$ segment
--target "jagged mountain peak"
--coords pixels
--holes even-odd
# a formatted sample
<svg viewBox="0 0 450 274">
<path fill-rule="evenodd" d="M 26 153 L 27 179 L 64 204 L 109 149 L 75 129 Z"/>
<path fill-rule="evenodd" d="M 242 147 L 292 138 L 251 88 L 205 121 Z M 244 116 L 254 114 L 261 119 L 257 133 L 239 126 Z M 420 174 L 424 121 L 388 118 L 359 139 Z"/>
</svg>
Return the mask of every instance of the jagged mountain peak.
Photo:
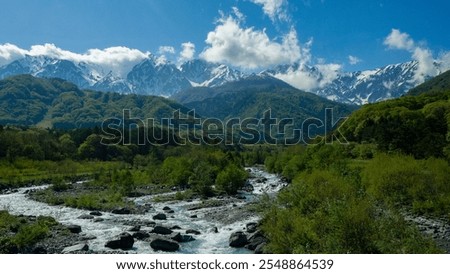
<svg viewBox="0 0 450 274">
<path fill-rule="evenodd" d="M 0 67 L 0 79 L 21 74 L 30 74 L 34 76 L 52 78 L 60 78 L 73 82 L 81 88 L 87 88 L 105 91 L 111 91 L 152 95 L 170 96 L 180 91 L 194 87 L 218 87 L 228 83 L 241 80 L 251 76 L 227 65 L 215 63 L 210 63 L 202 59 L 193 59 L 177 65 L 162 57 L 151 54 L 133 67 L 120 72 L 104 68 L 98 65 L 86 62 L 77 62 L 45 56 L 33 56 L 27 55 L 22 58 Z M 401 96 L 409 90 L 434 75 L 419 75 L 420 65 L 416 60 L 404 63 L 388 65 L 384 67 L 370 70 L 351 72 L 332 71 L 333 77 L 324 72 L 320 66 L 312 66 L 299 63 L 280 65 L 268 70 L 258 73 L 258 76 L 271 76 L 286 82 L 298 88 L 303 89 L 334 101 L 352 104 L 362 104 L 380 101 Z M 435 63 L 436 73 L 440 72 L 441 64 Z M 308 85 L 311 78 L 317 85 Z M 300 87 L 296 83 L 303 84 L 304 88 Z"/>
</svg>

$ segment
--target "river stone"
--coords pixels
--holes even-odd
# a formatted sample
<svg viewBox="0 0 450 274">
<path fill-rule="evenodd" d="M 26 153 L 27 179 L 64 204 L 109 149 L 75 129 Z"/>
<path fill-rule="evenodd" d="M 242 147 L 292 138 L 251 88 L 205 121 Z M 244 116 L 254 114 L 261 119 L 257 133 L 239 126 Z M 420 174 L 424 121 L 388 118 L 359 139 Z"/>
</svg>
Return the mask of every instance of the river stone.
<svg viewBox="0 0 450 274">
<path fill-rule="evenodd" d="M 173 233 L 174 232 L 170 229 L 162 226 L 155 226 L 152 231 L 151 233 L 154 233 L 164 235 L 168 235 Z"/>
<path fill-rule="evenodd" d="M 166 206 L 163 208 L 163 211 L 168 211 L 172 210 L 170 207 Z"/>
<path fill-rule="evenodd" d="M 83 214 L 79 216 L 78 219 L 84 219 L 89 220 L 94 219 L 94 216 L 87 214 Z"/>
<path fill-rule="evenodd" d="M 154 221 L 155 220 L 166 220 L 167 218 L 166 214 L 162 213 L 159 213 L 153 216 Z"/>
<path fill-rule="evenodd" d="M 89 213 L 91 214 L 89 215 L 98 216 L 102 216 L 102 213 L 98 211 L 94 211 Z"/>
<path fill-rule="evenodd" d="M 246 230 L 248 233 L 252 233 L 256 232 L 257 228 L 257 223 L 253 222 L 249 223 L 247 223 L 246 226 Z"/>
<path fill-rule="evenodd" d="M 81 230 L 81 226 L 77 225 L 68 225 L 67 228 L 71 233 L 75 233 L 76 234 L 81 233 L 82 229 Z"/>
<path fill-rule="evenodd" d="M 170 228 L 173 230 L 179 230 L 182 228 L 180 226 L 176 225 L 175 225 Z"/>
<path fill-rule="evenodd" d="M 89 250 L 89 246 L 85 243 L 81 243 L 83 244 L 79 244 L 67 247 L 63 249 L 62 253 L 66 254 L 69 253 L 79 252 L 83 251 L 87 251 Z"/>
<path fill-rule="evenodd" d="M 124 250 L 131 249 L 133 246 L 134 242 L 134 238 L 128 233 L 124 232 L 117 236 L 117 238 L 113 240 L 108 241 L 104 246 L 112 249 L 120 249 Z"/>
<path fill-rule="evenodd" d="M 245 247 L 249 249 L 250 250 L 255 250 L 260 244 L 264 244 L 266 243 L 266 239 L 262 236 L 255 236 L 257 237 L 252 237 L 252 238 L 248 240 L 248 244 Z"/>
<path fill-rule="evenodd" d="M 195 238 L 193 236 L 189 235 L 183 235 L 180 233 L 176 233 L 170 237 L 171 239 L 176 241 L 180 243 L 195 241 Z"/>
<path fill-rule="evenodd" d="M 187 231 L 186 229 L 186 234 L 190 234 L 199 235 L 202 233 L 198 231 L 193 229 L 188 229 Z"/>
<path fill-rule="evenodd" d="M 150 242 L 150 246 L 156 251 L 160 251 L 173 252 L 178 250 L 180 246 L 179 245 L 178 243 L 172 240 L 158 238 L 156 239 L 155 239 Z"/>
<path fill-rule="evenodd" d="M 229 245 L 232 247 L 241 248 L 239 247 L 244 247 L 248 242 L 247 236 L 242 232 L 240 231 L 238 232 L 236 232 L 232 233 L 229 239 Z"/>
<path fill-rule="evenodd" d="M 132 234 L 133 238 L 135 238 L 139 240 L 142 240 L 150 237 L 150 234 L 148 232 L 144 231 L 138 231 Z"/>
<path fill-rule="evenodd" d="M 219 231 L 217 227 L 213 227 L 215 228 L 212 228 L 211 232 L 215 233 L 219 233 Z"/>
<path fill-rule="evenodd" d="M 141 227 L 140 225 L 136 225 L 134 226 L 127 231 L 134 232 L 140 231 Z"/>
<path fill-rule="evenodd" d="M 124 215 L 131 214 L 131 210 L 127 208 L 120 208 L 112 210 L 112 213 L 115 214 Z"/>
</svg>

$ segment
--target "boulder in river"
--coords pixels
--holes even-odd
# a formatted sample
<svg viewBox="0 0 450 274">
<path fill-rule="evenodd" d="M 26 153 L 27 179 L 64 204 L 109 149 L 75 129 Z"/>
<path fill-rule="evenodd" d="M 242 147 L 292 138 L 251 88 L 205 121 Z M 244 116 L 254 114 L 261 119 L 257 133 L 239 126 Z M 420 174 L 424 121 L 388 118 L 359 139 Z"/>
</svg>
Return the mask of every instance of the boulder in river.
<svg viewBox="0 0 450 274">
<path fill-rule="evenodd" d="M 172 240 L 159 238 L 155 238 L 157 239 L 153 239 L 150 243 L 150 246 L 156 251 L 160 251 L 173 252 L 178 250 L 180 246 L 179 245 L 178 243 Z"/>
<path fill-rule="evenodd" d="M 85 243 L 80 243 L 82 244 L 79 244 L 67 247 L 63 249 L 62 253 L 65 254 L 70 253 L 74 253 L 78 252 L 87 251 L 89 250 L 89 246 Z"/>
<path fill-rule="evenodd" d="M 152 233 L 154 233 L 164 235 L 168 235 L 173 233 L 174 232 L 170 229 L 162 226 L 155 226 L 151 232 Z"/>
<path fill-rule="evenodd" d="M 255 222 L 250 222 L 252 223 L 247 223 L 246 225 L 246 229 L 247 233 L 252 233 L 256 232 L 258 224 Z"/>
<path fill-rule="evenodd" d="M 102 216 L 102 213 L 98 211 L 93 211 L 89 213 L 91 214 L 89 215 L 98 216 Z"/>
<path fill-rule="evenodd" d="M 199 235 L 202 233 L 198 231 L 193 229 L 188 229 L 187 231 L 186 229 L 186 234 L 190 234 Z"/>
<path fill-rule="evenodd" d="M 262 244 L 266 245 L 267 240 L 263 235 L 261 232 L 258 231 L 248 237 L 248 244 L 245 246 L 250 250 L 256 250 L 257 247 Z"/>
<path fill-rule="evenodd" d="M 154 221 L 155 220 L 166 220 L 167 218 L 166 214 L 162 213 L 159 213 L 153 216 Z"/>
<path fill-rule="evenodd" d="M 128 233 L 124 232 L 117 236 L 117 238 L 113 240 L 108 241 L 104 246 L 112 249 L 120 249 L 124 250 L 131 249 L 133 246 L 134 242 L 134 238 Z"/>
<path fill-rule="evenodd" d="M 89 220 L 94 219 L 94 216 L 92 215 L 87 214 L 83 214 L 79 216 L 78 219 L 82 219 Z"/>
<path fill-rule="evenodd" d="M 193 236 L 189 235 L 183 235 L 180 233 L 176 233 L 170 237 L 171 239 L 176 241 L 180 243 L 195 241 L 195 238 Z"/>
<path fill-rule="evenodd" d="M 175 225 L 170 228 L 173 230 L 179 230 L 182 228 L 180 226 L 176 225 Z"/>
<path fill-rule="evenodd" d="M 75 233 L 76 234 L 81 233 L 82 229 L 81 230 L 81 226 L 77 225 L 68 225 L 67 228 L 71 233 Z"/>
<path fill-rule="evenodd" d="M 136 225 L 132 227 L 127 231 L 134 232 L 140 231 L 141 227 L 140 225 Z"/>
<path fill-rule="evenodd" d="M 138 231 L 132 234 L 132 237 L 136 239 L 141 240 L 146 239 L 150 237 L 150 234 L 148 232 L 144 231 L 140 230 L 142 231 Z"/>
<path fill-rule="evenodd" d="M 115 214 L 124 215 L 131 214 L 131 210 L 127 208 L 123 207 L 125 208 L 120 208 L 112 210 L 111 214 L 112 213 Z"/>
<path fill-rule="evenodd" d="M 163 211 L 167 211 L 172 210 L 170 207 L 166 206 L 163 208 Z"/>
<path fill-rule="evenodd" d="M 244 247 L 248 242 L 247 236 L 243 233 L 243 232 L 240 231 L 232 233 L 229 239 L 229 245 L 232 247 L 241 248 L 239 247 Z"/>
</svg>

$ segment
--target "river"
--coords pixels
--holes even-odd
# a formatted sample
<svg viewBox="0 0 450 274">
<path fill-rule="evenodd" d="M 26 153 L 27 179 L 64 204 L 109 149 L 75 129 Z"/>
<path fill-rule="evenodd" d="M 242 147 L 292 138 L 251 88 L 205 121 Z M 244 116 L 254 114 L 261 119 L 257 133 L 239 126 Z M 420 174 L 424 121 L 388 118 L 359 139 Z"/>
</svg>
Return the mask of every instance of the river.
<svg viewBox="0 0 450 274">
<path fill-rule="evenodd" d="M 154 196 L 146 196 L 132 199 L 137 205 L 151 203 L 152 207 L 146 214 L 119 215 L 108 212 L 101 212 L 103 221 L 92 219 L 80 219 L 79 216 L 89 214 L 91 211 L 59 206 L 53 206 L 30 199 L 26 194 L 27 190 L 49 187 L 45 186 L 22 188 L 11 194 L 0 195 L 0 209 L 6 210 L 15 215 L 51 216 L 64 225 L 80 225 L 82 229 L 82 234 L 92 252 L 112 251 L 104 246 L 106 242 L 122 232 L 128 231 L 135 224 L 141 224 L 143 230 L 151 231 L 152 227 L 144 225 L 154 220 L 151 218 L 158 213 L 164 213 L 163 207 L 169 207 L 174 212 L 167 215 L 167 220 L 158 220 L 156 224 L 168 227 L 179 226 L 182 233 L 187 229 L 193 229 L 201 232 L 200 236 L 195 234 L 195 241 L 181 244 L 178 253 L 202 254 L 223 253 L 229 254 L 236 253 L 248 253 L 252 252 L 244 248 L 229 248 L 229 238 L 232 232 L 242 231 L 247 223 L 259 221 L 259 217 L 244 210 L 245 205 L 265 193 L 273 195 L 286 185 L 279 176 L 265 172 L 261 167 L 251 167 L 246 169 L 250 172 L 249 182 L 253 187 L 253 191 L 240 193 L 244 198 L 227 201 L 228 197 L 218 198 L 211 198 L 210 201 L 222 201 L 222 205 L 217 207 L 209 207 L 196 210 L 189 210 L 196 206 L 202 205 L 202 200 L 162 202 L 158 203 L 153 200 Z M 150 247 L 149 242 L 137 240 L 132 249 L 126 252 L 147 254 L 156 252 Z M 197 218 L 191 217 L 197 214 Z"/>
</svg>

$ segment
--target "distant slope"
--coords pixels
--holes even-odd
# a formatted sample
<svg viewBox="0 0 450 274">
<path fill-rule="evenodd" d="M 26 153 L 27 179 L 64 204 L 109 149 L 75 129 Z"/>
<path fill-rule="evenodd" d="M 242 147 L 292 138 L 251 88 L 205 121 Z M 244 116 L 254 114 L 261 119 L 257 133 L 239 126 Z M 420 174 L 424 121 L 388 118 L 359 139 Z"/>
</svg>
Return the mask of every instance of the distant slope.
<svg viewBox="0 0 450 274">
<path fill-rule="evenodd" d="M 425 93 L 438 93 L 448 91 L 450 90 L 450 70 L 449 70 L 433 78 L 414 88 L 410 90 L 407 94 L 407 95 L 416 96 Z"/>
<path fill-rule="evenodd" d="M 137 95 L 123 95 L 115 93 L 110 93 L 82 90 L 73 84 L 60 79 L 42 79 L 27 75 L 19 75 L 0 81 L 0 124 L 4 125 L 9 124 L 30 126 L 37 125 L 46 127 L 67 128 L 92 127 L 100 124 L 106 119 L 114 117 L 121 118 L 124 109 L 130 109 L 132 118 L 136 117 L 141 119 L 154 118 L 158 121 L 162 118 L 171 118 L 174 111 L 179 109 L 183 113 L 187 113 L 188 109 L 173 101 L 161 97 Z"/>
<path fill-rule="evenodd" d="M 335 119 L 349 115 L 357 107 L 333 102 L 316 95 L 296 89 L 282 81 L 269 76 L 255 76 L 246 79 L 229 83 L 219 87 L 213 88 L 193 88 L 179 93 L 171 97 L 191 109 L 195 109 L 196 113 L 203 117 L 212 117 L 224 120 L 232 118 L 239 118 L 242 120 L 248 118 L 262 118 L 265 111 L 270 109 L 272 113 L 272 117 L 279 119 L 288 118 L 293 118 L 295 123 L 295 128 L 300 128 L 304 120 L 310 118 L 320 118 L 323 122 L 326 108 L 333 108 Z"/>
</svg>

